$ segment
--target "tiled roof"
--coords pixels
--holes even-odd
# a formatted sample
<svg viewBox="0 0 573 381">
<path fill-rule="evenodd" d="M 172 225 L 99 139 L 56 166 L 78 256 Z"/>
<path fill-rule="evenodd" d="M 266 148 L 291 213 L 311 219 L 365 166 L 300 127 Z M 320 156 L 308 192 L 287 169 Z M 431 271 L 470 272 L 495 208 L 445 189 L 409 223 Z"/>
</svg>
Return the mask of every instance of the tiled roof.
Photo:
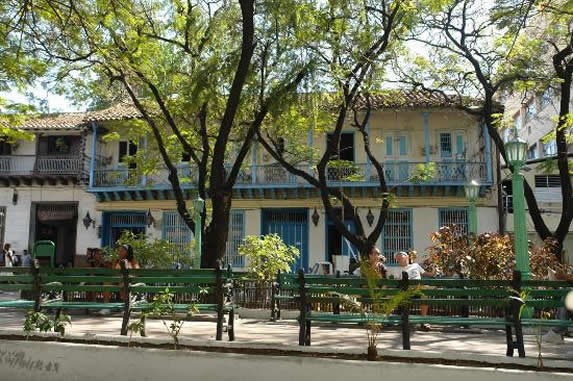
<svg viewBox="0 0 573 381">
<path fill-rule="evenodd" d="M 460 106 L 460 97 L 454 94 L 450 95 L 445 95 L 441 93 L 418 90 L 387 90 L 369 96 L 372 109 L 376 110 L 390 108 L 426 108 L 449 107 Z M 356 105 L 358 109 L 364 109 L 368 105 L 366 96 L 361 95 L 357 98 Z"/>
<path fill-rule="evenodd" d="M 126 103 L 120 103 L 106 109 L 96 111 L 53 114 L 43 116 L 25 121 L 19 128 L 26 130 L 80 130 L 89 127 L 89 122 L 102 122 L 107 121 L 133 119 L 141 117 L 140 113 L 132 104 Z M 438 92 L 434 92 L 415 90 L 387 90 L 369 96 L 373 110 L 379 110 L 391 108 L 427 108 L 454 107 L 460 105 L 460 99 L 457 95 L 446 96 Z M 367 97 L 361 94 L 357 99 L 356 104 L 358 109 L 365 109 L 367 105 Z"/>
<path fill-rule="evenodd" d="M 139 118 L 141 115 L 133 105 L 125 103 L 121 103 L 105 109 L 96 111 L 63 113 L 59 114 L 51 114 L 27 120 L 18 127 L 25 130 L 80 130 L 89 127 L 89 122 L 98 122 Z"/>
</svg>

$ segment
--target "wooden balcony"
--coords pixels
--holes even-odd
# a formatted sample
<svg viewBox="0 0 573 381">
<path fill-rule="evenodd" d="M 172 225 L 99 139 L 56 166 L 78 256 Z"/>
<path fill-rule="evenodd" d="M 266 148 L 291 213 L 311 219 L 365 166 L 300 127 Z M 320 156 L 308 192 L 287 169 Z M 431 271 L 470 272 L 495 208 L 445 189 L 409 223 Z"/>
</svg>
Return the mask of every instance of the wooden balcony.
<svg viewBox="0 0 573 381">
<path fill-rule="evenodd" d="M 0 181 L 6 185 L 18 185 L 22 183 L 29 185 L 34 182 L 42 184 L 45 182 L 52 183 L 60 182 L 66 184 L 69 182 L 78 182 L 87 177 L 87 173 L 84 169 L 84 158 L 80 155 L 46 155 L 42 156 L 30 155 L 10 155 L 8 156 L 0 156 Z"/>
<path fill-rule="evenodd" d="M 416 194 L 420 194 L 420 188 L 427 192 L 429 188 L 432 195 L 446 195 L 445 188 L 448 194 L 463 195 L 463 186 L 473 179 L 485 186 L 491 185 L 485 163 L 460 161 L 439 162 L 433 163 L 433 171 L 423 172 L 424 162 L 384 162 L 385 180 L 390 188 L 395 188 L 400 191 L 406 189 L 410 194 L 417 188 Z M 105 199 L 121 200 L 142 199 L 172 199 L 171 189 L 166 170 L 161 169 L 148 176 L 140 176 L 136 170 L 125 167 L 113 169 L 100 168 L 94 171 L 90 189 L 94 193 L 109 192 Z M 240 172 L 234 190 L 238 198 L 269 198 L 312 197 L 315 189 L 301 178 L 293 175 L 277 164 L 245 166 Z M 327 176 L 330 185 L 350 189 L 362 197 L 377 197 L 380 184 L 374 167 L 367 163 L 352 163 L 348 166 L 331 166 L 327 168 Z M 178 166 L 182 188 L 190 194 L 196 187 L 197 178 L 195 170 L 185 163 Z M 298 168 L 310 174 L 316 169 L 309 165 L 300 165 Z M 133 193 L 123 196 L 124 191 Z"/>
</svg>

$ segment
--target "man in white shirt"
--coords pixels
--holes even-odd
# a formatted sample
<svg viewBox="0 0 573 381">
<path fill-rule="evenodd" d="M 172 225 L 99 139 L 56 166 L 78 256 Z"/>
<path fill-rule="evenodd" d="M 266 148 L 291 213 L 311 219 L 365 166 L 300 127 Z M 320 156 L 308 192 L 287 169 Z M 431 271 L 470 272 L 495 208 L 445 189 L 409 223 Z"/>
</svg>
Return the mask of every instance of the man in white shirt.
<svg viewBox="0 0 573 381">
<path fill-rule="evenodd" d="M 392 279 L 402 279 L 402 273 L 406 271 L 409 280 L 419 280 L 422 276 L 427 277 L 434 277 L 435 274 L 424 270 L 418 263 L 409 263 L 409 256 L 406 252 L 403 251 L 395 253 L 394 257 L 399 266 L 388 267 L 388 278 Z M 423 316 L 427 315 L 428 311 L 428 305 L 420 305 L 420 314 Z M 421 324 L 420 329 L 424 331 L 428 331 L 432 328 L 427 324 Z"/>
</svg>

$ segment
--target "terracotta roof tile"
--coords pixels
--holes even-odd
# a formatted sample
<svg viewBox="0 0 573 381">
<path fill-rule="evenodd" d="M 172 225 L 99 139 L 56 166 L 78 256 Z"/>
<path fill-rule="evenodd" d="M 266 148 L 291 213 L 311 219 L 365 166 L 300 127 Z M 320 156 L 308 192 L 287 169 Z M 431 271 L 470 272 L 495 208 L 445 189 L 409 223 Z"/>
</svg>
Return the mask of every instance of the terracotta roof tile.
<svg viewBox="0 0 573 381">
<path fill-rule="evenodd" d="M 372 108 L 376 110 L 390 108 L 425 108 L 448 107 L 453 107 L 460 104 L 460 98 L 456 95 L 444 95 L 440 93 L 418 90 L 390 90 L 370 95 L 370 101 Z M 367 98 L 361 95 L 357 98 L 356 105 L 358 109 L 364 109 L 367 105 Z"/>
<path fill-rule="evenodd" d="M 102 110 L 85 112 L 76 112 L 56 114 L 51 114 L 28 120 L 18 127 L 25 130 L 80 130 L 89 127 L 89 122 L 98 122 L 139 118 L 141 114 L 138 111 L 132 104 L 122 103 Z"/>
</svg>

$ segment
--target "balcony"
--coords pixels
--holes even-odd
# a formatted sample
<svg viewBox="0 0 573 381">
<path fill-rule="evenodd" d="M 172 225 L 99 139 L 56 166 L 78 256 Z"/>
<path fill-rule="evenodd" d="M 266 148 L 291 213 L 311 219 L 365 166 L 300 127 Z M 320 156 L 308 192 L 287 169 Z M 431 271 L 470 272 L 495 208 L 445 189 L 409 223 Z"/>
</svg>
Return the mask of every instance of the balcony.
<svg viewBox="0 0 573 381">
<path fill-rule="evenodd" d="M 29 184 L 33 181 L 43 183 L 44 180 L 57 181 L 61 181 L 66 184 L 69 181 L 77 181 L 85 177 L 85 172 L 83 168 L 83 159 L 81 155 L 44 155 L 40 156 L 32 155 L 11 155 L 7 156 L 0 156 L 0 178 L 4 183 L 9 182 L 18 185 L 22 182 Z"/>
<path fill-rule="evenodd" d="M 453 161 L 449 162 L 435 162 L 431 171 L 424 170 L 424 162 L 401 162 L 386 162 L 383 167 L 386 181 L 389 187 L 420 187 L 424 186 L 445 187 L 462 187 L 471 180 L 475 180 L 484 185 L 492 184 L 487 177 L 486 164 L 482 162 Z M 148 190 L 170 190 L 167 170 L 163 169 L 158 170 L 146 176 L 141 175 L 135 170 L 124 167 L 113 169 L 98 169 L 94 171 L 91 191 Z M 239 173 L 236 184 L 235 189 L 241 190 L 305 188 L 312 189 L 310 185 L 300 177 L 293 175 L 277 164 L 245 166 Z M 327 177 L 330 185 L 352 188 L 379 188 L 379 181 L 375 169 L 371 164 L 363 163 L 350 163 L 350 166 L 328 166 L 327 171 Z M 178 166 L 180 181 L 184 190 L 191 190 L 196 188 L 197 177 L 194 169 L 185 163 Z M 311 174 L 316 169 L 308 165 L 299 165 L 298 169 Z"/>
</svg>

